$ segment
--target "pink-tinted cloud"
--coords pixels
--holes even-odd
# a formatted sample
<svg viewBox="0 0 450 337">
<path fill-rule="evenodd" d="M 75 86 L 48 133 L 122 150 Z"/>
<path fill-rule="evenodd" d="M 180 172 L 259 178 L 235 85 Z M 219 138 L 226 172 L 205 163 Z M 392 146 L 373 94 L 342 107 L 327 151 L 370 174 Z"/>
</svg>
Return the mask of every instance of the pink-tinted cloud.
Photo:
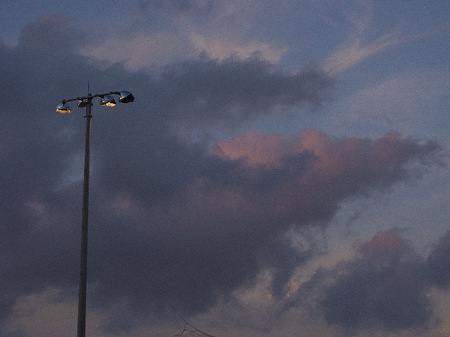
<svg viewBox="0 0 450 337">
<path fill-rule="evenodd" d="M 357 172 L 375 175 L 384 171 L 399 171 L 413 153 L 419 154 L 421 152 L 425 153 L 436 145 L 431 143 L 422 148 L 412 141 L 402 139 L 398 133 L 389 133 L 375 141 L 358 138 L 333 138 L 316 129 L 307 129 L 293 136 L 283 136 L 279 134 L 263 134 L 257 131 L 249 131 L 228 141 L 220 141 L 214 151 L 217 155 L 234 160 L 243 160 L 244 165 L 253 166 L 260 165 L 267 168 L 281 167 L 284 158 L 307 152 L 312 154 L 314 158 L 309 167 L 309 173 L 317 178 L 328 180 L 336 179 L 340 175 L 344 173 Z"/>
<path fill-rule="evenodd" d="M 274 134 L 266 135 L 256 131 L 248 131 L 228 141 L 220 141 L 213 152 L 223 158 L 234 160 L 243 160 L 246 165 L 263 165 L 267 167 L 278 167 L 283 154 L 288 154 L 289 149 L 286 148 L 285 143 L 286 138 L 285 138 L 280 134 Z"/>
<path fill-rule="evenodd" d="M 388 254 L 394 254 L 408 247 L 408 243 L 399 234 L 399 229 L 391 229 L 384 232 L 380 232 L 375 235 L 372 239 L 366 242 L 361 245 L 360 249 L 363 254 L 371 255 Z"/>
</svg>

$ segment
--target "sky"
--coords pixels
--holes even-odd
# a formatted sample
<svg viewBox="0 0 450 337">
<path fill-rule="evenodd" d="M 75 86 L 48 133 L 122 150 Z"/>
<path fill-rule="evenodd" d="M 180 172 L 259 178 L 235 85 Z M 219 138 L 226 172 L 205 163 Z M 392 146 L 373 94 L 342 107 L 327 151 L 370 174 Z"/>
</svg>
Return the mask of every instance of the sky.
<svg viewBox="0 0 450 337">
<path fill-rule="evenodd" d="M 4 100 L 1 104 L 0 267 L 0 337 L 55 337 L 76 335 L 85 125 L 84 110 L 72 105 L 72 114 L 59 114 L 54 109 L 59 102 L 87 95 L 126 90 L 134 94 L 135 102 L 103 108 L 94 98 L 92 122 L 87 311 L 87 335 L 102 337 L 157 337 L 190 336 L 240 337 L 391 336 L 443 337 L 450 335 L 450 177 L 449 173 L 450 125 L 450 5 L 448 1 L 201 0 L 59 1 L 2 0 L 0 16 L 0 83 Z"/>
</svg>

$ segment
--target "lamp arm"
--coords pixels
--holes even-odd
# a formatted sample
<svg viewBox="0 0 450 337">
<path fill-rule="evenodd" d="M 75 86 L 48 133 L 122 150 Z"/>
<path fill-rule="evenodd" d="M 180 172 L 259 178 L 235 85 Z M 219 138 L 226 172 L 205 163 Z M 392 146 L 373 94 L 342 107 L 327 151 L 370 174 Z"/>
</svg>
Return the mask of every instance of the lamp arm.
<svg viewBox="0 0 450 337">
<path fill-rule="evenodd" d="M 114 94 L 116 95 L 120 95 L 120 92 L 118 91 L 112 91 L 110 92 L 101 94 L 97 94 L 93 95 L 88 94 L 88 96 L 84 96 L 70 99 L 63 99 L 62 101 L 63 103 L 73 101 L 83 100 L 87 99 L 91 99 L 95 97 L 103 97 L 106 95 L 110 95 Z"/>
</svg>

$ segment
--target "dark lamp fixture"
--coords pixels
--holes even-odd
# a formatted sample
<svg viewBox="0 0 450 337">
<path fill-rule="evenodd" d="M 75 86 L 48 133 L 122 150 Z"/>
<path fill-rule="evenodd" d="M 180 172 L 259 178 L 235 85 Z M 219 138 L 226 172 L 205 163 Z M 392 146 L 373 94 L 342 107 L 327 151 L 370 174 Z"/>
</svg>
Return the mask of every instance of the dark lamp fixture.
<svg viewBox="0 0 450 337">
<path fill-rule="evenodd" d="M 119 101 L 122 103 L 127 103 L 132 102 L 134 101 L 134 97 L 131 92 L 125 91 L 121 91 L 120 94 Z"/>
</svg>

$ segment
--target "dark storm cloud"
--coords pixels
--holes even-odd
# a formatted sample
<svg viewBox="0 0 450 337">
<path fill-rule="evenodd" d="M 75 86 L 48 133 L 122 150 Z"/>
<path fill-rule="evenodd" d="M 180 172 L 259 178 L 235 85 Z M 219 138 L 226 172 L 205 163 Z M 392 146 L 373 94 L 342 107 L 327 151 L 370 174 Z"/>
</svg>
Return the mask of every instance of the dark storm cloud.
<svg viewBox="0 0 450 337">
<path fill-rule="evenodd" d="M 274 293 L 280 295 L 293 270 L 315 252 L 313 247 L 301 251 L 286 243 L 285 231 L 331 219 L 341 200 L 389 186 L 408 177 L 407 163 L 434 156 L 440 148 L 433 142 L 422 144 L 391 133 L 377 140 L 345 138 L 334 139 L 316 130 L 306 130 L 291 138 L 274 137 L 251 133 L 220 144 L 213 150 L 197 145 L 187 145 L 170 132 L 173 123 L 185 122 L 187 134 L 191 127 L 203 123 L 241 122 L 274 111 L 275 107 L 307 104 L 316 108 L 329 94 L 332 82 L 319 70 L 309 69 L 293 75 L 280 72 L 271 65 L 258 59 L 217 61 L 204 58 L 171 66 L 155 77 L 140 73 L 127 73 L 120 64 L 102 70 L 75 53 L 83 39 L 59 16 L 47 16 L 28 26 L 23 31 L 17 47 L 0 47 L 1 87 L 11 97 L 1 108 L 2 154 L 1 217 L 0 274 L 0 318 L 8 317 L 15 302 L 21 296 L 38 293 L 49 287 L 61 288 L 70 296 L 76 292 L 78 263 L 79 211 L 81 207 L 81 186 L 78 173 L 73 171 L 82 157 L 84 125 L 81 109 L 68 116 L 57 115 L 53 108 L 60 99 L 81 96 L 89 80 L 94 93 L 125 89 L 134 91 L 136 102 L 107 111 L 95 105 L 93 124 L 89 271 L 90 303 L 95 307 L 121 303 L 121 309 L 140 317 L 152 311 L 153 305 L 172 305 L 187 315 L 204 310 L 246 282 L 252 282 L 262 269 L 269 268 L 275 270 Z M 270 154 L 261 161 L 255 152 Z M 117 327 L 130 327 L 129 323 L 121 322 Z"/>
<path fill-rule="evenodd" d="M 437 246 L 431 253 L 428 257 L 426 263 L 426 270 L 427 280 L 429 283 L 431 285 L 442 288 L 448 288 L 450 285 L 450 230 L 446 235 L 441 238 Z"/>
<path fill-rule="evenodd" d="M 329 95 L 332 84 L 331 79 L 318 69 L 308 69 L 293 75 L 281 73 L 267 62 L 256 59 L 241 60 L 237 59 L 229 59 L 219 63 L 216 61 L 205 58 L 197 61 L 186 62 L 168 69 L 162 74 L 157 86 L 155 93 L 160 100 L 170 102 L 167 107 L 173 112 L 177 113 L 176 118 L 193 119 L 196 123 L 234 119 L 238 118 L 243 120 L 247 117 L 265 113 L 272 108 L 277 106 L 296 105 L 305 103 L 315 108 L 319 106 Z M 180 114 L 181 109 L 184 113 Z"/>
<path fill-rule="evenodd" d="M 327 290 L 322 305 L 326 319 L 329 323 L 341 325 L 345 327 L 352 327 L 369 322 L 381 323 L 389 329 L 426 326 L 431 316 L 430 304 L 426 297 L 424 282 L 418 277 L 423 271 L 422 259 L 411 251 L 410 247 L 400 240 L 387 237 L 377 238 L 372 240 L 389 241 L 394 241 L 393 245 L 384 246 L 384 241 L 372 248 L 362 247 L 362 259 L 353 263 L 341 269 L 343 276 L 339 277 L 337 283 Z M 398 235 L 391 232 L 380 234 L 384 236 Z"/>
<path fill-rule="evenodd" d="M 116 79 L 88 64 L 85 59 L 74 54 L 77 45 L 81 40 L 80 34 L 70 28 L 66 19 L 59 16 L 48 15 L 24 28 L 16 47 L 0 46 L 1 87 L 7 99 L 0 108 L 1 150 L 2 157 L 1 172 L 2 180 L 0 185 L 1 195 L 0 235 L 1 294 L 0 318 L 4 318 L 10 311 L 16 299 L 21 295 L 39 292 L 48 287 L 66 287 L 70 291 L 77 277 L 77 244 L 78 230 L 71 219 L 79 205 L 79 188 L 68 185 L 63 191 L 60 186 L 62 180 L 71 179 L 67 175 L 73 160 L 81 150 L 83 129 L 81 117 L 79 123 L 61 119 L 54 110 L 55 105 L 60 99 L 79 95 L 84 93 L 73 89 L 85 89 L 90 76 L 96 79 L 98 85 L 104 83 L 107 91 L 111 82 L 117 86 Z M 129 78 L 124 72 L 116 71 L 126 86 Z"/>
<path fill-rule="evenodd" d="M 439 242 L 426 259 L 416 253 L 411 245 L 401 237 L 397 229 L 393 229 L 386 232 L 379 233 L 360 247 L 360 255 L 354 259 L 337 265 L 334 269 L 328 270 L 321 269 L 316 274 L 300 292 L 307 297 L 307 293 L 314 293 L 318 296 L 313 300 L 314 304 L 324 316 L 327 322 L 349 329 L 349 333 L 360 328 L 384 329 L 388 331 L 416 328 L 426 329 L 429 325 L 433 316 L 432 305 L 427 295 L 428 290 L 433 286 L 448 287 L 450 283 L 446 276 L 446 268 L 450 261 L 449 251 L 448 232 Z"/>
<path fill-rule="evenodd" d="M 331 219 L 341 200 L 378 188 L 386 187 L 407 177 L 406 165 L 410 160 L 424 159 L 439 149 L 434 143 L 420 144 L 391 133 L 378 140 L 342 139 L 331 138 L 316 130 L 306 130 L 293 137 L 270 139 L 271 150 L 265 138 L 270 136 L 254 133 L 249 137 L 244 135 L 219 144 L 221 156 L 189 151 L 185 153 L 174 148 L 160 157 L 153 158 L 150 150 L 146 154 L 148 162 L 146 174 L 126 176 L 127 183 L 109 181 L 103 191 L 109 190 L 110 195 L 102 195 L 107 199 L 126 202 L 120 210 L 117 204 L 103 204 L 104 212 L 117 212 L 117 217 L 104 218 L 108 226 L 108 233 L 93 228 L 93 246 L 98 247 L 98 255 L 102 257 L 92 269 L 92 277 L 99 285 L 94 296 L 99 306 L 127 298 L 131 310 L 147 310 L 150 304 L 168 302 L 179 308 L 187 315 L 203 310 L 241 285 L 253 281 L 262 269 L 274 270 L 273 294 L 281 297 L 293 271 L 316 252 L 314 247 L 301 251 L 288 244 L 284 236 L 287 230 Z M 159 169 L 150 162 L 163 163 L 166 159 L 173 164 L 164 164 L 167 179 L 158 182 L 168 187 L 151 182 L 154 174 L 160 176 Z M 265 150 L 265 162 L 256 163 L 252 155 L 259 152 L 259 147 Z M 245 154 L 238 158 L 234 157 L 235 143 Z M 159 198 L 155 198 L 160 192 L 156 188 L 172 192 Z M 177 181 L 173 186 L 170 177 Z"/>
</svg>

